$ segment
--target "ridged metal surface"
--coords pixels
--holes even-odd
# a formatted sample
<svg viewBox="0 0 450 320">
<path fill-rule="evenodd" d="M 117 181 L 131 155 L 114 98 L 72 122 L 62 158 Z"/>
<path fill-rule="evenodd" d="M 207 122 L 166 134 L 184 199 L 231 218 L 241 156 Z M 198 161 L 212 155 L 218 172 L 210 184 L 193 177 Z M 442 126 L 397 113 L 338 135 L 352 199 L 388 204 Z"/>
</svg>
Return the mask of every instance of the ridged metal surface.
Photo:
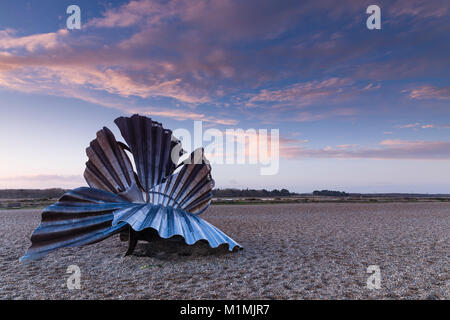
<svg viewBox="0 0 450 320">
<path fill-rule="evenodd" d="M 85 150 L 89 160 L 86 164 L 86 168 L 84 174 L 85 179 L 90 187 L 107 191 L 116 194 L 132 192 L 133 196 L 127 199 L 136 202 L 144 202 L 142 192 L 137 192 L 138 190 L 131 162 L 123 149 L 116 140 L 113 134 L 108 128 L 104 127 L 103 129 L 97 132 L 97 138 L 91 142 L 89 147 Z"/>
<path fill-rule="evenodd" d="M 162 204 L 166 206 L 170 206 L 176 208 L 195 214 L 201 214 L 210 204 L 212 196 L 212 190 L 214 187 L 214 181 L 211 175 L 211 167 L 204 155 L 204 150 L 201 147 L 193 152 L 189 158 L 189 163 L 184 164 L 179 172 L 168 177 L 166 181 L 153 189 L 149 191 L 154 194 L 154 204 Z"/>
<path fill-rule="evenodd" d="M 58 248 L 85 245 L 100 241 L 118 232 L 128 235 L 127 228 L 131 227 L 134 233 L 129 238 L 129 248 L 126 254 L 131 254 L 140 238 L 139 233 L 149 228 L 156 230 L 161 238 L 168 238 L 178 235 L 183 237 L 188 245 L 204 239 L 213 248 L 226 243 L 230 251 L 241 246 L 212 225 L 198 217 L 210 204 L 214 182 L 211 176 L 211 167 L 205 156 L 202 148 L 196 150 L 182 164 L 177 164 L 182 153 L 181 142 L 172 136 L 171 131 L 163 128 L 161 124 L 146 117 L 134 115 L 130 118 L 120 117 L 115 121 L 128 145 L 118 142 L 110 130 L 106 127 L 98 132 L 97 136 L 86 150 L 89 159 L 86 164 L 85 179 L 91 188 L 78 188 L 68 192 L 56 203 L 46 208 L 42 214 L 42 221 L 31 237 L 32 245 L 21 260 L 35 260 Z M 132 153 L 137 172 L 134 172 L 126 150 Z M 177 168 L 181 169 L 173 175 Z"/>
<path fill-rule="evenodd" d="M 172 131 L 163 128 L 161 124 L 149 118 L 135 115 L 130 118 L 122 117 L 117 118 L 115 122 L 128 145 L 133 156 L 139 180 L 144 191 L 147 192 L 154 186 L 160 184 L 164 178 L 173 173 L 179 158 L 172 159 L 172 151 L 177 145 L 181 147 L 181 142 L 172 140 Z"/>
<path fill-rule="evenodd" d="M 82 187 L 70 191 L 63 195 L 58 202 L 45 208 L 42 214 L 42 220 L 39 226 L 33 233 L 31 237 L 32 245 L 21 259 L 21 261 L 28 260 L 36 260 L 57 249 L 65 247 L 72 247 L 95 243 L 104 239 L 122 230 L 127 226 L 124 222 L 113 226 L 112 222 L 114 218 L 113 212 L 119 209 L 124 209 L 135 204 L 127 202 L 118 196 L 98 189 Z"/>
</svg>

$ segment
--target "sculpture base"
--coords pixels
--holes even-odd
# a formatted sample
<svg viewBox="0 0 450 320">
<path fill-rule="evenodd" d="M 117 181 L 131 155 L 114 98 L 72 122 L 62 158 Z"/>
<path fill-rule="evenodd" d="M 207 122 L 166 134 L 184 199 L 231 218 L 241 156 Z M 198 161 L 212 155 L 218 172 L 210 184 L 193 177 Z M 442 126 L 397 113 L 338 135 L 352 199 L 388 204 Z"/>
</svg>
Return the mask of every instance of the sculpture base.
<svg viewBox="0 0 450 320">
<path fill-rule="evenodd" d="M 206 256 L 218 254 L 226 254 L 230 253 L 226 244 L 224 244 L 216 248 L 211 248 L 206 240 L 201 240 L 192 245 L 187 244 L 182 236 L 176 235 L 167 239 L 160 237 L 158 233 L 155 229 L 147 229 L 140 231 L 135 231 L 130 227 L 120 232 L 120 237 L 121 241 L 128 241 L 128 248 L 124 256 L 134 255 L 141 256 L 147 256 L 157 257 L 161 259 L 172 259 L 176 256 L 180 256 L 184 257 L 189 256 Z M 140 247 L 138 251 L 135 251 L 138 241 L 144 241 L 148 243 Z M 236 247 L 234 251 L 239 251 Z"/>
</svg>

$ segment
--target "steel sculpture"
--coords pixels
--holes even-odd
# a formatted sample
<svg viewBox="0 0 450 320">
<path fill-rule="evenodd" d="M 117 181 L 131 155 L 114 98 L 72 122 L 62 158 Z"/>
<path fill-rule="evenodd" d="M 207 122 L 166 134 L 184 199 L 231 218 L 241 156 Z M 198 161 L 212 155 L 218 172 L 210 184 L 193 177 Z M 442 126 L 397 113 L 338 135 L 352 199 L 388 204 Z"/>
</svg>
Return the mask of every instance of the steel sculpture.
<svg viewBox="0 0 450 320">
<path fill-rule="evenodd" d="M 202 148 L 195 150 L 188 159 L 178 164 L 183 152 L 180 141 L 173 136 L 171 131 L 163 128 L 162 124 L 140 115 L 134 115 L 130 117 L 119 117 L 115 121 L 126 143 L 118 142 L 111 131 L 105 127 L 97 132 L 97 136 L 86 150 L 88 158 L 84 176 L 89 187 L 81 187 L 67 192 L 54 204 L 43 210 L 41 223 L 31 236 L 31 246 L 21 260 L 36 260 L 59 248 L 79 246 L 95 243 L 105 239 L 117 233 L 121 233 L 121 239 L 127 239 L 129 244 L 126 255 L 132 254 L 138 240 L 145 240 L 149 241 L 158 235 L 162 238 L 170 238 L 176 235 L 182 236 L 187 244 L 191 245 L 201 240 L 206 240 L 213 249 L 225 243 L 230 251 L 241 246 L 218 229 L 198 216 L 207 209 L 211 201 L 214 182 L 211 176 L 211 167 L 205 156 Z M 127 152 L 131 153 L 136 169 L 135 173 Z"/>
</svg>

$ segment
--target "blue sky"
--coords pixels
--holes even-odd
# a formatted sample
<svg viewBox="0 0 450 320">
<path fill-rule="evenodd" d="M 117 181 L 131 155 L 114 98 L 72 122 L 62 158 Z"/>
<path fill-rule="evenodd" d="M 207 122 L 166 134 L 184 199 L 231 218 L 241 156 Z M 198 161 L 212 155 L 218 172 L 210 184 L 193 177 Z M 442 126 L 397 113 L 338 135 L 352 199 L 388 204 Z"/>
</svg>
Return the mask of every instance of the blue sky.
<svg viewBox="0 0 450 320">
<path fill-rule="evenodd" d="M 261 0 L 245 1 L 187 1 L 49 1 L 3 1 L 0 5 L 0 169 L 0 188 L 73 187 L 85 184 L 82 177 L 86 158 L 84 150 L 100 128 L 105 125 L 117 132 L 112 121 L 120 115 L 146 114 L 171 129 L 182 128 L 193 130 L 193 120 L 202 120 L 206 128 L 280 129 L 281 161 L 279 174 L 261 177 L 258 165 L 213 165 L 213 173 L 217 187 L 285 188 L 303 193 L 317 189 L 336 189 L 354 192 L 450 192 L 450 2 L 437 0 L 357 1 L 344 0 L 288 1 Z M 82 30 L 66 30 L 66 7 L 75 3 L 81 8 Z M 381 6 L 382 30 L 366 29 L 366 9 L 371 3 Z"/>
</svg>

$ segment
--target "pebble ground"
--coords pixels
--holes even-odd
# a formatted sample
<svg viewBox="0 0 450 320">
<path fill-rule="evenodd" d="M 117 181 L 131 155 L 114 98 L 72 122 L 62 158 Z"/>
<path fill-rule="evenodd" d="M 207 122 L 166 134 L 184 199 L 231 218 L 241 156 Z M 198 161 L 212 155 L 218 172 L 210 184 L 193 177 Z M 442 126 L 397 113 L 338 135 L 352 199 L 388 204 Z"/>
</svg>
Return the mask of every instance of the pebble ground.
<svg viewBox="0 0 450 320">
<path fill-rule="evenodd" d="M 176 241 L 140 242 L 133 256 L 123 257 L 128 244 L 120 241 L 118 235 L 96 244 L 79 248 L 61 249 L 36 262 L 22 263 L 18 261 L 30 244 L 29 237 L 40 221 L 40 210 L 0 210 L 0 299 L 450 299 L 449 257 L 450 203 L 431 203 L 343 204 L 330 203 L 267 205 L 223 205 L 210 207 L 202 217 L 216 226 L 243 246 L 243 250 L 230 253 L 223 247 L 212 251 L 204 242 L 188 247 Z M 66 283 L 69 276 L 66 272 L 69 265 L 78 265 L 81 271 L 81 290 L 68 290 Z M 367 268 L 371 265 L 380 266 L 381 289 L 367 289 Z"/>
</svg>

